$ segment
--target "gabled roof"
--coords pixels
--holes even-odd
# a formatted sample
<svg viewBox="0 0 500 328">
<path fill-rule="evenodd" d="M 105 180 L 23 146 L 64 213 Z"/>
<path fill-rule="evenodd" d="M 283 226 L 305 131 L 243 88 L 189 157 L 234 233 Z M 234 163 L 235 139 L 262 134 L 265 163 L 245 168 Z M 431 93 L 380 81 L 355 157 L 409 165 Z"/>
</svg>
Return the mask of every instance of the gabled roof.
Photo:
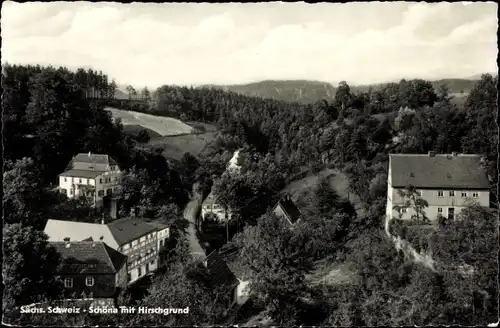
<svg viewBox="0 0 500 328">
<path fill-rule="evenodd" d="M 285 214 L 287 219 L 289 220 L 291 224 L 295 224 L 300 218 L 301 214 L 301 212 L 288 194 L 280 199 L 273 209 L 273 212 L 279 205 Z"/>
<path fill-rule="evenodd" d="M 58 175 L 61 176 L 73 177 L 88 178 L 94 178 L 104 173 L 106 171 L 94 170 L 88 170 L 70 169 Z"/>
<path fill-rule="evenodd" d="M 64 241 L 65 238 L 70 238 L 71 241 L 81 241 L 90 237 L 94 240 L 101 240 L 116 250 L 120 246 L 115 239 L 108 226 L 104 224 L 90 223 L 71 221 L 49 219 L 45 227 L 44 231 L 48 236 L 50 241 Z"/>
<path fill-rule="evenodd" d="M 70 168 L 76 170 L 102 171 L 106 171 L 109 165 L 118 165 L 118 163 L 112 158 L 107 155 L 103 154 L 94 154 L 90 153 L 86 154 L 80 153 L 73 157 L 70 163 Z"/>
<path fill-rule="evenodd" d="M 210 278 L 211 284 L 215 287 L 229 288 L 233 288 L 239 284 L 238 280 L 231 270 L 229 268 L 223 257 L 219 254 L 218 250 L 214 251 L 205 258 L 206 265 Z"/>
<path fill-rule="evenodd" d="M 126 262 L 127 257 L 108 246 L 104 242 L 92 241 L 86 241 L 66 242 L 49 242 L 61 256 L 61 266 L 57 273 L 66 274 L 116 274 Z"/>
<path fill-rule="evenodd" d="M 79 153 L 73 158 L 73 162 L 85 163 L 96 164 L 117 165 L 119 164 L 112 158 L 105 154 L 95 154 L 89 153 L 87 154 L 83 153 Z"/>
<path fill-rule="evenodd" d="M 49 241 L 64 241 L 65 238 L 70 238 L 71 241 L 80 241 L 92 239 L 95 240 L 101 240 L 113 248 L 116 249 L 121 246 L 145 235 L 154 231 L 158 230 L 157 226 L 153 224 L 145 222 L 139 218 L 123 218 L 111 222 L 107 224 L 89 223 L 70 221 L 49 219 L 44 230 L 49 237 Z"/>
<path fill-rule="evenodd" d="M 107 224 L 111 233 L 115 239 L 118 245 L 122 245 L 132 241 L 145 235 L 152 232 L 157 230 L 156 226 L 150 223 L 148 223 L 138 218 L 123 218 L 111 222 Z"/>
<path fill-rule="evenodd" d="M 417 188 L 448 189 L 489 189 L 490 186 L 486 172 L 482 166 L 481 155 L 463 154 L 456 154 L 452 155 L 442 154 L 390 154 L 389 157 L 391 180 L 392 187 L 400 188 L 404 188 L 411 185 Z"/>
</svg>

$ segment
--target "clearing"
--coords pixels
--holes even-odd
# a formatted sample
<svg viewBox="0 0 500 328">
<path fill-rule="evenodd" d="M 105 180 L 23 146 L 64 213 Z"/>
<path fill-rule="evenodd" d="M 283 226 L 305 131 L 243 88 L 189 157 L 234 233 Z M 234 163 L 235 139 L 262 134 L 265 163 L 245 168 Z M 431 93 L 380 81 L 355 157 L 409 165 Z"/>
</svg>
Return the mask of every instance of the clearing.
<svg viewBox="0 0 500 328">
<path fill-rule="evenodd" d="M 342 198 L 344 198 L 352 202 L 356 210 L 359 210 L 361 205 L 359 198 L 353 193 L 349 193 L 349 185 L 348 178 L 341 172 L 339 170 L 326 168 L 317 173 L 309 175 L 299 180 L 293 181 L 286 186 L 281 192 L 284 193 L 288 193 L 295 199 L 304 191 L 309 190 L 317 186 L 321 179 L 327 177 L 329 180 L 330 185 L 338 194 Z"/>
<path fill-rule="evenodd" d="M 193 132 L 193 127 L 175 118 L 158 116 L 138 112 L 121 110 L 116 108 L 106 107 L 105 110 L 109 111 L 114 119 L 120 118 L 123 125 L 139 125 L 147 129 L 152 130 L 162 136 L 169 136 L 183 134 L 188 134 Z"/>
<path fill-rule="evenodd" d="M 184 154 L 187 152 L 196 157 L 201 153 L 208 143 L 215 139 L 216 133 L 214 132 L 207 132 L 209 133 L 197 134 L 190 134 L 174 136 L 165 136 L 157 138 L 152 138 L 147 145 L 150 147 L 159 147 L 163 149 L 163 155 L 168 158 L 176 160 L 180 160 Z"/>
</svg>

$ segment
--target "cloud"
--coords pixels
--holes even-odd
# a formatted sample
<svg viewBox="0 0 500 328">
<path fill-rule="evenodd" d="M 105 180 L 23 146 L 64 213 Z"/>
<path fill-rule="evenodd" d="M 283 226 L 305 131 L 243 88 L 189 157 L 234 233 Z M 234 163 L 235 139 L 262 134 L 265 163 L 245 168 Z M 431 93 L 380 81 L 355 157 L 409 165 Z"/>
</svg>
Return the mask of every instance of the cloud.
<svg viewBox="0 0 500 328">
<path fill-rule="evenodd" d="M 496 69 L 497 46 L 496 41 L 497 20 L 495 3 L 477 3 L 465 5 L 458 3 L 391 3 L 307 4 L 303 3 L 207 4 L 133 4 L 72 2 L 23 3 L 5 2 L 2 8 L 2 61 L 63 65 L 73 68 L 84 65 L 102 70 L 122 83 L 155 87 L 162 84 L 241 83 L 263 79 L 309 79 L 331 81 L 345 80 L 351 83 L 373 83 L 406 77 L 436 78 L 449 77 L 464 77 Z"/>
</svg>

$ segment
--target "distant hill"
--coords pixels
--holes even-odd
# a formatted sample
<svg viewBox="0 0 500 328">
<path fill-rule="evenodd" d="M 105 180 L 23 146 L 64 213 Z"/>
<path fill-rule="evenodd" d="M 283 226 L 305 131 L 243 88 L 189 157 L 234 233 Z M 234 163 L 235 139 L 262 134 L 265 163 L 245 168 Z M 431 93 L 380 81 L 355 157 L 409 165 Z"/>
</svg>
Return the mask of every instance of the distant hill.
<svg viewBox="0 0 500 328">
<path fill-rule="evenodd" d="M 335 89 L 331 84 L 327 82 L 303 80 L 268 80 L 254 83 L 237 85 L 228 85 L 222 86 L 210 85 L 213 87 L 220 88 L 249 96 L 275 99 L 285 101 L 296 101 L 304 103 L 312 103 L 322 99 L 333 99 L 335 93 Z"/>
<path fill-rule="evenodd" d="M 259 82 L 246 84 L 232 85 L 204 85 L 207 87 L 219 88 L 224 90 L 231 91 L 249 96 L 253 96 L 263 98 L 269 98 L 284 101 L 296 101 L 306 104 L 313 103 L 322 99 L 333 99 L 337 88 L 329 82 L 302 80 L 266 80 Z M 447 85 L 449 89 L 449 93 L 458 98 L 465 97 L 469 92 L 480 77 L 476 79 L 442 79 L 431 82 L 437 91 L 441 85 Z M 389 83 L 383 84 L 361 85 L 350 85 L 352 92 L 366 92 L 371 88 L 376 91 Z"/>
</svg>

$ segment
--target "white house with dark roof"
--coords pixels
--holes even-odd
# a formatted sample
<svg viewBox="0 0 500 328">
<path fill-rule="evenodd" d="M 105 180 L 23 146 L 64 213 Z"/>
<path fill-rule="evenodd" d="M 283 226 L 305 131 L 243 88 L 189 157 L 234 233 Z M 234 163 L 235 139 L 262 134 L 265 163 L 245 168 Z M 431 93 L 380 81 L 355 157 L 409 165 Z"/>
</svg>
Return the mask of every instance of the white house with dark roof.
<svg viewBox="0 0 500 328">
<path fill-rule="evenodd" d="M 124 218 L 105 224 L 86 223 L 80 222 L 56 220 L 48 220 L 44 231 L 48 236 L 50 242 L 73 241 L 101 241 L 128 257 L 128 284 L 132 283 L 156 270 L 159 264 L 159 239 L 165 241 L 165 236 L 168 236 L 168 227 L 146 222 L 138 218 Z"/>
<path fill-rule="evenodd" d="M 417 197 L 427 201 L 429 206 L 425 210 L 425 214 L 431 221 L 436 220 L 439 215 L 453 219 L 459 212 L 470 204 L 475 203 L 485 207 L 490 207 L 490 183 L 482 159 L 480 155 L 454 153 L 450 154 L 437 154 L 432 151 L 427 154 L 389 154 L 387 203 L 386 213 L 388 219 L 397 218 L 408 219 L 415 215 L 414 209 L 410 207 L 404 208 L 407 200 L 402 198 L 399 192 L 412 186 L 416 189 Z M 395 211 L 395 206 L 402 208 Z"/>
<path fill-rule="evenodd" d="M 89 152 L 88 154 L 81 153 L 76 155 L 69 164 L 67 170 L 59 175 L 59 190 L 64 193 L 70 198 L 83 194 L 93 200 L 94 205 L 98 207 L 102 205 L 104 196 L 116 194 L 120 181 L 121 172 L 117 162 L 112 158 L 107 155 L 99 154 L 93 154 Z"/>
<path fill-rule="evenodd" d="M 222 204 L 217 198 L 212 190 L 211 192 L 203 202 L 201 208 L 202 220 L 211 219 L 218 221 L 223 222 L 227 219 L 230 220 L 232 216 L 231 210 L 225 208 Z"/>
</svg>

